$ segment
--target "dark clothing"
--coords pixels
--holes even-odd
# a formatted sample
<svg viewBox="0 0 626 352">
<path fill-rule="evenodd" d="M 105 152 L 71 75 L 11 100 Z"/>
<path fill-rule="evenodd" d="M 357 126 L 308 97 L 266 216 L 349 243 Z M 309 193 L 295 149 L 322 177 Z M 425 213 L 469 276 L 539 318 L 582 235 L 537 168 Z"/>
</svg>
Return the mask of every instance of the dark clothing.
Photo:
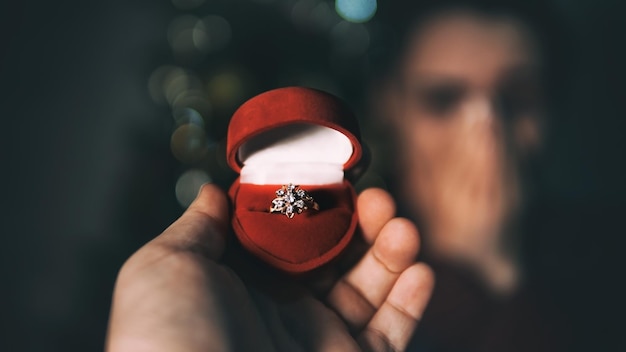
<svg viewBox="0 0 626 352">
<path fill-rule="evenodd" d="M 429 263 L 435 271 L 436 283 L 432 298 L 415 335 L 407 351 L 442 352 L 466 351 L 470 352 L 563 351 L 567 349 L 564 337 L 567 328 L 549 304 L 541 299 L 530 287 L 522 289 L 508 297 L 498 297 L 491 294 L 481 282 L 463 268 L 437 263 Z"/>
</svg>

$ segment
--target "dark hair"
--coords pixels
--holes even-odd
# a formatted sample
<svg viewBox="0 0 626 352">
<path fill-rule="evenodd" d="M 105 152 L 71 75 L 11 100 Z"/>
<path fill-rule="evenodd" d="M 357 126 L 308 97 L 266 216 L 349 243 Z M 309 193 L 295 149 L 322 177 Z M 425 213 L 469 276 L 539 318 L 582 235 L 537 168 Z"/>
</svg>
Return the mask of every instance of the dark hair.
<svg viewBox="0 0 626 352">
<path fill-rule="evenodd" d="M 525 1 L 495 0 L 421 0 L 417 1 L 397 0 L 380 1 L 376 19 L 380 21 L 382 30 L 373 40 L 370 60 L 374 79 L 389 75 L 397 65 L 414 33 L 427 21 L 444 13 L 455 10 L 461 10 L 480 15 L 492 17 L 507 17 L 520 21 L 530 33 L 538 49 L 542 59 L 542 77 L 547 91 L 560 91 L 559 86 L 566 83 L 566 65 L 571 62 L 571 58 L 563 60 L 568 50 L 567 36 L 563 35 L 565 28 L 564 23 L 553 8 L 545 1 L 529 0 Z"/>
</svg>

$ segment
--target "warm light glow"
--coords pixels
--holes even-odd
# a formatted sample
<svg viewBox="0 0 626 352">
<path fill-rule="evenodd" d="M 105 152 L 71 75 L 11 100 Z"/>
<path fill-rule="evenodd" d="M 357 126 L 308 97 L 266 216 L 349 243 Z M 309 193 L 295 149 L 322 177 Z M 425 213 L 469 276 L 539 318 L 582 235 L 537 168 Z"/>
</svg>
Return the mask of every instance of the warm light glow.
<svg viewBox="0 0 626 352">
<path fill-rule="evenodd" d="M 244 96 L 244 83 L 241 76 L 234 71 L 224 70 L 212 77 L 207 84 L 207 93 L 212 102 L 217 106 L 223 108 L 231 108 L 238 103 L 245 99 Z"/>
</svg>

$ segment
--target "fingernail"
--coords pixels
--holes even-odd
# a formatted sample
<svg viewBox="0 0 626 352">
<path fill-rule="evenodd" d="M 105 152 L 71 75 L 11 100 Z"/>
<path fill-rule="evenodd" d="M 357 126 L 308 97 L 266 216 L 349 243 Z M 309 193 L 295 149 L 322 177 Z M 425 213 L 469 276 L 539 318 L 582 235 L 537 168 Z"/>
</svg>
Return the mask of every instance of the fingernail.
<svg viewBox="0 0 626 352">
<path fill-rule="evenodd" d="M 196 199 L 198 198 L 201 193 L 203 188 L 208 184 L 210 184 L 210 182 L 206 182 L 202 184 L 201 184 L 196 195 Z"/>
</svg>

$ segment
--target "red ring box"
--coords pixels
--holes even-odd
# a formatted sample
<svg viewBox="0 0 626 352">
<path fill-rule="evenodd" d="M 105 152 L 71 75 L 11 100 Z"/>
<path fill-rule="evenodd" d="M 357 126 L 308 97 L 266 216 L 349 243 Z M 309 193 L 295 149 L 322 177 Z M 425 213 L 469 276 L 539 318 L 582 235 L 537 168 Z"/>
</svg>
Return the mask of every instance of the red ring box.
<svg viewBox="0 0 626 352">
<path fill-rule="evenodd" d="M 352 185 L 345 177 L 345 172 L 356 165 L 362 153 L 357 119 L 341 100 L 330 94 L 318 90 L 301 87 L 287 87 L 268 91 L 252 98 L 236 110 L 229 124 L 227 138 L 227 160 L 230 167 L 240 174 L 228 192 L 234 207 L 232 223 L 235 234 L 244 247 L 263 261 L 286 272 L 300 273 L 312 270 L 323 265 L 339 255 L 352 239 L 357 224 L 356 207 L 356 194 Z M 310 194 L 319 205 L 319 210 L 309 209 L 290 218 L 286 215 L 269 211 L 278 189 L 289 183 L 299 186 Z"/>
</svg>

